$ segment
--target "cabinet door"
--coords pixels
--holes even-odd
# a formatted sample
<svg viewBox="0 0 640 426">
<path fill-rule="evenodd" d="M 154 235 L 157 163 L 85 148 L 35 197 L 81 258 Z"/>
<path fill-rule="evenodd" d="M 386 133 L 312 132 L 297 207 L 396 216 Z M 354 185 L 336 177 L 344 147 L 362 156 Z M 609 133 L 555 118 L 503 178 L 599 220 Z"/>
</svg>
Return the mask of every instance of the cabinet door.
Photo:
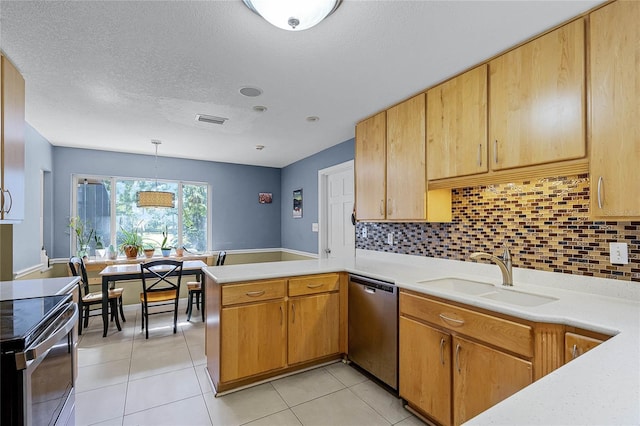
<svg viewBox="0 0 640 426">
<path fill-rule="evenodd" d="M 427 91 L 426 121 L 427 141 L 427 178 L 431 180 L 476 174 L 488 171 L 487 160 L 487 65 L 482 65 Z"/>
<path fill-rule="evenodd" d="M 290 365 L 330 355 L 339 353 L 340 293 L 328 293 L 318 295 L 301 297 L 289 300 L 288 343 L 288 364 Z"/>
<path fill-rule="evenodd" d="M 597 10 L 590 15 L 590 59 L 591 105 L 591 144 L 590 165 L 591 187 L 591 215 L 595 218 L 601 217 L 618 218 L 640 217 L 640 179 L 638 175 L 638 160 L 640 156 L 640 57 L 640 3 L 636 1 L 617 1 Z"/>
<path fill-rule="evenodd" d="M 355 158 L 356 215 L 359 220 L 376 220 L 385 219 L 385 211 L 386 207 L 385 199 L 386 135 L 386 112 L 382 112 L 357 124 L 356 129 Z"/>
<path fill-rule="evenodd" d="M 394 220 L 426 220 L 426 177 L 425 164 L 426 160 L 425 137 L 425 95 L 421 94 L 387 110 L 387 219 Z"/>
<path fill-rule="evenodd" d="M 565 335 L 565 363 L 567 363 L 602 343 L 602 340 L 589 337 L 578 334 L 567 332 Z"/>
<path fill-rule="evenodd" d="M 453 337 L 453 356 L 454 424 L 461 424 L 532 383 L 532 363 L 494 349 L 472 342 L 460 337 Z"/>
<path fill-rule="evenodd" d="M 580 158 L 586 156 L 585 119 L 585 106 L 584 21 L 579 19 L 490 61 L 490 93 L 489 98 L 490 122 L 491 166 L 493 170 L 499 170 Z"/>
<path fill-rule="evenodd" d="M 0 111 L 2 124 L 1 133 L 0 184 L 2 191 L 0 198 L 2 202 L 0 206 L 0 220 L 10 223 L 18 222 L 24 220 L 24 168 L 25 144 L 24 140 L 25 124 L 25 85 L 24 80 L 18 71 L 5 57 L 1 55 L 0 62 L 1 71 L 0 76 L 1 81 L 0 100 L 2 105 Z"/>
<path fill-rule="evenodd" d="M 285 301 L 266 302 L 221 309 L 221 382 L 227 382 L 281 368 L 286 365 L 286 340 Z"/>
<path fill-rule="evenodd" d="M 400 352 L 399 365 L 399 388 L 400 396 L 444 426 L 451 425 L 451 336 L 448 334 L 413 320 L 401 316 L 399 326 L 399 348 Z"/>
</svg>

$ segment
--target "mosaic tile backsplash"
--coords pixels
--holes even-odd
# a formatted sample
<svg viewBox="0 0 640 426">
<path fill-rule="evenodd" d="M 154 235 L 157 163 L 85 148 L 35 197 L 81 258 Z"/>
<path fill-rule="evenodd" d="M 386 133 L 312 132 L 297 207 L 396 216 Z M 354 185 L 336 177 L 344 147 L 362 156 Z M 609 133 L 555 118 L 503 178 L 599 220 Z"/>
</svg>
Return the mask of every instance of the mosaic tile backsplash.
<svg viewBox="0 0 640 426">
<path fill-rule="evenodd" d="M 640 221 L 594 221 L 589 219 L 589 179 L 588 174 L 568 177 L 548 178 L 523 182 L 456 189 L 452 192 L 453 221 L 449 223 L 381 223 L 359 222 L 356 227 L 356 247 L 362 249 L 467 261 L 473 251 L 483 251 L 501 256 L 503 244 L 507 244 L 510 250 L 514 267 L 640 282 Z M 628 243 L 629 265 L 610 265 L 609 260 L 609 242 L 624 242 Z M 387 245 L 387 233 L 394 233 L 394 245 Z M 367 238 L 362 238 L 362 228 L 367 226 Z"/>
</svg>

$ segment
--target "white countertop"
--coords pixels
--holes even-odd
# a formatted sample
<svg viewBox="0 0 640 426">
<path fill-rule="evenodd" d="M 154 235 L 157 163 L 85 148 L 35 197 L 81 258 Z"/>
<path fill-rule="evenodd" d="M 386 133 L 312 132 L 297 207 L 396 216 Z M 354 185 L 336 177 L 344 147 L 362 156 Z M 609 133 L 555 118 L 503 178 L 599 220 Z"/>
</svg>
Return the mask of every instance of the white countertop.
<svg viewBox="0 0 640 426">
<path fill-rule="evenodd" d="M 38 297 L 55 295 L 69 293 L 79 281 L 79 277 L 60 277 L 58 278 L 32 279 L 28 280 L 0 281 L 0 300 L 8 300 Z"/>
<path fill-rule="evenodd" d="M 279 277 L 344 271 L 392 282 L 400 287 L 530 320 L 564 324 L 613 335 L 614 337 L 467 422 L 468 425 L 621 425 L 640 424 L 640 283 L 553 273 L 514 268 L 514 289 L 559 299 L 536 307 L 518 306 L 455 292 L 431 288 L 420 281 L 449 277 L 456 277 L 489 282 L 500 287 L 501 275 L 497 266 L 485 263 L 464 262 L 358 250 L 356 258 L 276 262 L 205 268 L 205 273 L 221 284 Z"/>
</svg>

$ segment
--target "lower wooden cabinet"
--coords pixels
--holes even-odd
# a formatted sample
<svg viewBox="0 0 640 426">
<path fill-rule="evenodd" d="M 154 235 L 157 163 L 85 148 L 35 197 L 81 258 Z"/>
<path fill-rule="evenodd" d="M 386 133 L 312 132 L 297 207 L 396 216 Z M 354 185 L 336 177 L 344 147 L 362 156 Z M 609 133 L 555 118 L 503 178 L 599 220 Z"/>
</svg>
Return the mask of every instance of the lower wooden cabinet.
<svg viewBox="0 0 640 426">
<path fill-rule="evenodd" d="M 566 363 L 580 356 L 602 343 L 608 337 L 604 336 L 597 338 L 571 332 L 565 332 L 565 363 Z"/>
<path fill-rule="evenodd" d="M 272 302 L 252 304 L 222 309 L 221 318 L 221 335 L 223 343 L 221 347 L 221 382 L 231 381 L 276 369 L 283 368 L 286 364 L 286 339 L 285 302 L 281 300 Z"/>
<path fill-rule="evenodd" d="M 339 323 L 340 297 L 338 292 L 301 297 L 289 300 L 288 344 L 288 364 L 295 364 L 334 354 L 339 353 Z"/>
<path fill-rule="evenodd" d="M 462 337 L 456 336 L 453 340 L 453 394 L 454 398 L 453 423 L 458 425 L 463 423 L 532 383 L 533 379 L 532 363 L 495 349 L 471 341 Z"/>
</svg>

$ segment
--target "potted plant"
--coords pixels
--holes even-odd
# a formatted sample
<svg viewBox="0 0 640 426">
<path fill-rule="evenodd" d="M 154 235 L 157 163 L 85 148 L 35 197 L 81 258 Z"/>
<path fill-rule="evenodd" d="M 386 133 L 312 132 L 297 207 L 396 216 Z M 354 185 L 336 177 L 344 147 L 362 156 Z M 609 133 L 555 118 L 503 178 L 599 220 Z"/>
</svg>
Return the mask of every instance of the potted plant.
<svg viewBox="0 0 640 426">
<path fill-rule="evenodd" d="M 146 258 L 152 258 L 155 252 L 156 247 L 154 243 L 150 241 L 145 241 L 143 244 L 143 251 Z"/>
<path fill-rule="evenodd" d="M 179 246 L 175 248 L 177 258 L 178 257 L 182 257 L 184 256 L 184 252 L 185 250 L 184 246 Z"/>
<path fill-rule="evenodd" d="M 86 223 L 81 220 L 81 218 L 76 216 L 71 218 L 69 223 L 69 227 L 73 230 L 76 236 L 76 240 L 77 244 L 76 248 L 78 257 L 86 257 L 88 254 L 89 244 L 95 232 L 93 228 L 89 228 Z"/>
<path fill-rule="evenodd" d="M 128 259 L 134 259 L 138 256 L 138 252 L 142 250 L 142 238 L 138 231 L 138 227 L 134 227 L 130 230 L 127 230 L 121 227 L 122 234 L 122 238 L 120 246 L 120 249 L 125 255 Z"/>
<path fill-rule="evenodd" d="M 106 250 L 104 247 L 102 240 L 102 237 L 96 233 L 94 236 L 96 256 L 102 258 L 105 256 Z"/>
<path fill-rule="evenodd" d="M 162 255 L 167 258 L 170 254 L 172 247 L 172 246 L 168 244 L 168 235 L 167 230 L 165 227 L 165 231 L 162 232 L 163 238 L 161 245 L 161 249 Z"/>
</svg>

